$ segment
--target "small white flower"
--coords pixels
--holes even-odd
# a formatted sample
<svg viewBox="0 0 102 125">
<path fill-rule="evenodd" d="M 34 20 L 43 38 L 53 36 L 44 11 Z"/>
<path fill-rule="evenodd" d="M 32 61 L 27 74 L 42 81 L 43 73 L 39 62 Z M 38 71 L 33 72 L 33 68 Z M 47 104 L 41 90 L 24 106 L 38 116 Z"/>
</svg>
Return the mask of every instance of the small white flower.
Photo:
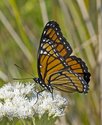
<svg viewBox="0 0 102 125">
<path fill-rule="evenodd" d="M 20 118 L 25 118 L 35 116 L 33 115 L 38 114 L 38 116 L 42 116 L 46 111 L 50 114 L 49 115 L 59 116 L 64 114 L 64 110 L 67 105 L 67 100 L 59 95 L 57 94 L 53 94 L 54 98 L 53 100 L 52 98 L 52 94 L 49 92 L 47 92 L 45 91 L 40 94 L 39 93 L 38 100 L 37 99 L 37 94 L 34 90 L 35 83 L 25 83 L 25 84 L 17 82 L 17 83 L 10 84 L 12 83 L 5 84 L 1 89 L 0 87 L 0 118 L 3 118 L 3 116 L 9 117 L 11 119 L 15 117 Z"/>
<path fill-rule="evenodd" d="M 3 107 L 2 103 L 0 103 L 0 104 L 0 120 L 3 116 L 3 111 L 2 113 Z"/>
<path fill-rule="evenodd" d="M 39 94 L 39 98 L 37 104 L 35 106 L 35 110 L 39 115 L 39 116 L 44 114 L 46 110 L 47 112 L 48 110 L 50 116 L 51 115 L 59 116 L 64 114 L 64 109 L 67 104 L 67 103 L 66 99 L 60 96 L 61 95 L 54 94 L 54 99 L 52 99 L 52 97 L 51 93 L 49 93 L 45 91 L 40 95 Z"/>
</svg>

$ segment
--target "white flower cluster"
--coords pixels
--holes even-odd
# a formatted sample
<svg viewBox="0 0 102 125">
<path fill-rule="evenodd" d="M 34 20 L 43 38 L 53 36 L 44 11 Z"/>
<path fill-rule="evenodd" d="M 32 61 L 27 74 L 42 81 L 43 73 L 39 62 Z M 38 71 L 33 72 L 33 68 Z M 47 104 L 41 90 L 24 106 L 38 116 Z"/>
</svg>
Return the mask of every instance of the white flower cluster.
<svg viewBox="0 0 102 125">
<path fill-rule="evenodd" d="M 49 115 L 59 116 L 64 114 L 64 110 L 68 103 L 66 99 L 57 94 L 53 94 L 54 98 L 53 100 L 52 97 L 51 93 L 45 91 L 41 93 L 38 97 L 38 101 L 37 98 L 37 94 L 35 90 L 34 89 L 34 83 L 21 83 L 17 82 L 19 83 L 10 83 L 6 84 L 1 88 L 0 89 L 0 119 L 4 117 L 5 116 L 12 119 L 13 118 L 15 117 L 20 118 L 25 118 L 35 116 L 33 115 L 38 114 L 38 116 L 42 116 L 46 111 L 50 114 Z"/>
</svg>

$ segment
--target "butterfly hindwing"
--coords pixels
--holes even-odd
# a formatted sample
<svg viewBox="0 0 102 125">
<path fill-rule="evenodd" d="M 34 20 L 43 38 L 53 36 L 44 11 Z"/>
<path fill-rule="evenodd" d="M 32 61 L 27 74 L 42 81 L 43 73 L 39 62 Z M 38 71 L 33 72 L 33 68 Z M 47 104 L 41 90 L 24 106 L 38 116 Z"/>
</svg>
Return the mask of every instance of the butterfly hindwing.
<svg viewBox="0 0 102 125">
<path fill-rule="evenodd" d="M 90 80 L 90 72 L 89 74 L 88 69 L 86 65 L 82 60 L 83 59 L 78 58 L 75 56 L 71 56 L 67 58 L 66 61 L 67 65 L 69 66 L 72 71 L 78 74 L 83 77 L 86 82 L 88 83 Z"/>
<path fill-rule="evenodd" d="M 82 77 L 70 70 L 63 70 L 59 71 L 53 74 L 49 77 L 49 82 L 52 86 L 53 87 L 62 91 L 67 92 L 77 92 L 77 91 L 81 93 L 83 93 L 81 92 L 87 93 L 88 89 L 88 84 L 87 83 Z"/>
</svg>

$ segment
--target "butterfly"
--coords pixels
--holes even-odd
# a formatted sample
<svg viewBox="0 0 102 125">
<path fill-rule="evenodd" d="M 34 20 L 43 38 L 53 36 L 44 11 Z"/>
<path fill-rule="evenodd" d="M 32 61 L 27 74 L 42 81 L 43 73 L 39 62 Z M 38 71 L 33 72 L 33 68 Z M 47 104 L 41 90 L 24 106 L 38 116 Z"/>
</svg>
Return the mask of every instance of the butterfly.
<svg viewBox="0 0 102 125">
<path fill-rule="evenodd" d="M 38 74 L 39 78 L 34 78 L 33 80 L 37 83 L 41 85 L 44 89 L 44 90 L 48 90 L 49 92 L 53 93 L 53 89 L 56 89 L 61 91 L 68 92 L 73 93 L 71 92 L 87 93 L 89 88 L 89 84 L 91 74 L 88 71 L 88 69 L 86 65 L 83 60 L 75 56 L 71 55 L 72 53 L 72 49 L 70 45 L 67 41 L 63 35 L 59 26 L 56 21 L 49 21 L 46 25 L 44 29 L 41 37 L 40 44 L 38 52 L 38 67 L 37 65 L 38 70 Z"/>
</svg>

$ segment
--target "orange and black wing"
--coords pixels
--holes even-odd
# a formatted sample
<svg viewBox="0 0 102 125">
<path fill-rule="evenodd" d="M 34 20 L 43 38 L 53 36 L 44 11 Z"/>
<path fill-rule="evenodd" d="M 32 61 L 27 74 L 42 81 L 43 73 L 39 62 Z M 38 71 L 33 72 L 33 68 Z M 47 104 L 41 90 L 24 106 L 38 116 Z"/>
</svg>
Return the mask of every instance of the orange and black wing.
<svg viewBox="0 0 102 125">
<path fill-rule="evenodd" d="M 49 84 L 49 80 L 48 82 L 49 78 L 50 75 L 55 73 L 65 68 L 64 67 L 64 66 L 59 59 L 53 56 L 48 55 L 44 54 L 42 54 L 41 56 L 40 54 L 39 67 L 40 76 L 39 76 L 41 80 L 42 80 L 44 84 L 48 85 Z"/>
<path fill-rule="evenodd" d="M 91 74 L 88 72 L 88 69 L 85 63 L 83 63 L 85 62 L 81 60 L 83 59 L 78 58 L 75 56 L 71 56 L 67 58 L 66 61 L 67 65 L 68 65 L 70 70 L 71 70 L 75 73 L 76 73 L 82 77 L 83 77 L 84 80 L 88 83 L 89 83 Z"/>
<path fill-rule="evenodd" d="M 87 87 L 89 87 L 86 81 L 79 75 L 70 70 L 62 70 L 53 74 L 49 77 L 49 82 L 52 86 L 52 87 L 65 92 L 71 92 L 69 93 L 76 92 L 83 93 L 87 93 L 89 88 Z"/>
<path fill-rule="evenodd" d="M 58 54 L 63 57 L 67 57 L 71 55 L 72 51 L 72 49 L 68 42 L 67 41 L 64 37 L 62 33 L 61 34 L 61 30 L 58 24 L 54 21 L 49 21 L 46 25 L 43 31 L 40 43 L 39 51 L 44 50 L 42 49 L 46 49 L 46 50 L 49 54 L 53 54 L 50 52 L 51 50 L 50 46 L 49 48 L 49 43 L 52 47 L 53 48 L 55 48 L 57 53 L 55 54 Z"/>
<path fill-rule="evenodd" d="M 40 64 L 40 68 L 41 76 L 43 83 L 49 86 L 49 85 L 53 87 L 51 88 L 55 88 L 62 91 L 67 92 L 74 92 L 87 93 L 88 89 L 88 85 L 86 81 L 85 81 L 83 77 L 82 77 L 78 74 L 74 72 L 73 71 L 68 69 L 64 69 L 64 65 L 62 64 L 60 60 L 55 57 L 47 55 L 42 55 L 41 57 Z"/>
<path fill-rule="evenodd" d="M 58 24 L 54 21 L 51 21 L 47 23 L 42 34 L 42 35 L 39 48 L 38 53 L 38 72 L 39 76 L 43 81 L 44 79 L 48 73 L 47 68 L 48 67 L 52 65 L 53 66 L 54 64 L 57 65 L 58 59 L 61 66 L 62 64 L 62 68 L 57 70 L 56 68 L 57 71 L 62 69 L 63 68 L 67 68 L 68 66 L 66 62 L 65 61 L 65 57 L 71 56 L 70 55 L 72 52 L 72 50 L 69 44 L 63 36 L 61 32 L 61 30 Z M 48 65 L 48 60 L 51 60 L 51 63 L 49 64 Z M 44 64 L 45 69 L 41 66 Z M 53 67 L 52 68 L 53 70 Z M 54 71 L 55 73 L 55 70 Z"/>
</svg>

